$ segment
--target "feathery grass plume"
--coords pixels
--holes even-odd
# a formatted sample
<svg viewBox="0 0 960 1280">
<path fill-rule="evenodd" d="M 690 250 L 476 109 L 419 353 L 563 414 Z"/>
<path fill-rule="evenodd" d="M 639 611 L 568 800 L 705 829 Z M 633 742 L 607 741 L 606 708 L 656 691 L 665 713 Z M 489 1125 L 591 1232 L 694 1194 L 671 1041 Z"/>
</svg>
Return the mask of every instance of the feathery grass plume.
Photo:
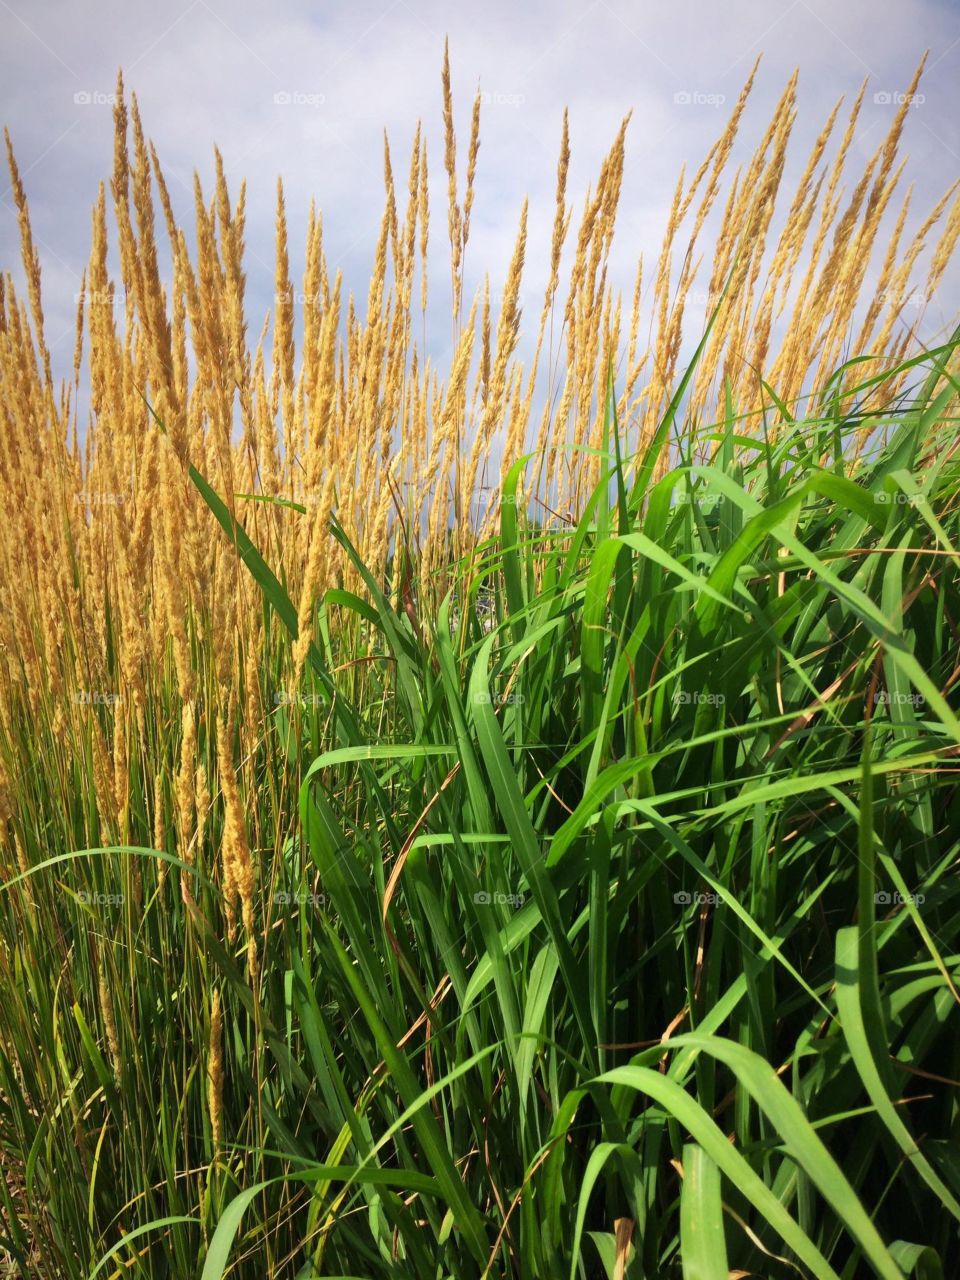
<svg viewBox="0 0 960 1280">
<path fill-rule="evenodd" d="M 122 1065 L 120 1045 L 110 987 L 102 954 L 97 962 L 99 1004 L 108 1051 L 108 1057 L 117 1083 L 121 1081 Z"/>
<path fill-rule="evenodd" d="M 33 324 L 33 334 L 43 367 L 46 387 L 52 395 L 53 381 L 49 352 L 45 344 L 40 282 L 40 257 L 33 240 L 26 194 L 15 159 L 10 131 L 5 128 L 4 133 L 11 184 L 16 210 L 21 243 L 21 251 Z"/>
<path fill-rule="evenodd" d="M 215 1154 L 219 1152 L 222 1143 L 224 1067 L 223 1056 L 223 1031 L 221 997 L 219 987 L 214 987 L 211 1001 L 210 1024 L 207 1059 L 207 1102 L 213 1148 Z"/>
<path fill-rule="evenodd" d="M 550 272 L 545 292 L 543 314 L 549 313 L 558 286 L 560 262 L 563 246 L 569 226 L 570 214 L 567 209 L 566 202 L 567 181 L 570 161 L 569 118 L 567 109 L 564 108 L 560 149 L 557 167 L 557 176 L 555 197 L 556 207 L 551 241 L 550 262 Z"/>
<path fill-rule="evenodd" d="M 754 345 L 748 366 L 755 370 L 765 368 L 773 319 L 781 314 L 790 290 L 793 271 L 816 205 L 821 183 L 816 181 L 816 172 L 834 128 L 843 99 L 835 104 L 812 147 L 788 212 L 770 265 L 766 287 L 753 323 Z"/>
<path fill-rule="evenodd" d="M 182 861 L 189 864 L 194 861 L 196 848 L 193 839 L 196 828 L 195 818 L 196 794 L 197 744 L 195 705 L 192 700 L 185 700 L 182 705 L 181 720 L 180 758 L 175 781 L 175 791 L 177 815 L 177 852 Z M 192 891 L 188 876 L 183 875 L 181 879 L 182 893 L 188 897 Z"/>
<path fill-rule="evenodd" d="M 527 233 L 528 201 L 524 200 L 521 211 L 519 228 L 507 274 L 504 284 L 489 386 L 485 398 L 481 428 L 482 437 L 487 438 L 503 414 L 509 367 L 519 336 L 521 309 L 518 301 L 526 251 Z M 501 479 L 514 459 L 507 447 L 501 465 Z M 515 440 L 507 443 L 515 445 Z"/>
<path fill-rule="evenodd" d="M 800 394 L 813 357 L 811 351 L 821 316 L 824 291 L 816 301 L 811 291 L 816 287 L 818 271 L 822 272 L 821 255 L 830 228 L 839 207 L 839 185 L 854 136 L 867 85 L 864 80 L 853 103 L 844 133 L 830 169 L 826 187 L 820 199 L 820 214 L 812 244 L 807 252 L 807 268 L 799 290 L 783 348 L 772 366 L 771 375 L 787 397 L 787 403 L 793 403 Z"/>
<path fill-rule="evenodd" d="M 927 239 L 934 226 L 938 223 L 960 185 L 958 180 L 947 190 L 920 225 L 902 256 L 896 270 L 891 273 L 885 294 L 887 312 L 880 330 L 874 339 L 872 346 L 878 357 L 887 352 L 891 342 L 894 328 L 911 298 L 911 275 L 926 245 Z M 956 243 L 955 235 L 948 239 L 949 232 L 944 232 L 944 243 L 949 244 L 951 253 Z M 899 390 L 900 380 L 893 380 L 892 392 Z M 938 263 L 938 270 L 942 272 L 944 263 L 941 257 Z"/>
<path fill-rule="evenodd" d="M 397 284 L 400 308 L 409 321 L 409 313 L 412 303 L 413 279 L 416 261 L 416 240 L 419 199 L 422 129 L 418 121 L 412 146 L 408 173 L 407 202 L 401 246 L 401 263 Z"/>
<path fill-rule="evenodd" d="M 11 793 L 10 779 L 2 758 L 0 758 L 0 832 L 7 834 L 8 825 L 13 815 L 13 810 L 10 797 Z M 2 848 L 2 842 L 0 842 L 0 848 Z"/>
<path fill-rule="evenodd" d="M 458 201 L 458 191 L 456 171 L 456 136 L 453 115 L 453 103 L 449 57 L 449 42 L 445 39 L 442 75 L 443 117 L 444 127 L 444 163 L 448 185 L 448 233 L 450 245 L 451 267 L 452 314 L 455 322 L 459 319 L 462 291 L 463 216 Z"/>
<path fill-rule="evenodd" d="M 400 279 L 401 273 L 400 242 L 396 195 L 388 136 L 384 129 L 384 185 L 386 201 L 385 208 L 394 277 L 395 282 Z"/>
<path fill-rule="evenodd" d="M 329 525 L 334 506 L 335 490 L 335 473 L 331 470 L 325 479 L 319 502 L 308 509 L 311 517 L 309 550 L 297 614 L 297 636 L 293 651 L 293 693 L 301 680 L 314 637 L 313 622 L 315 603 L 325 590 L 331 539 Z"/>
<path fill-rule="evenodd" d="M 424 324 L 427 306 L 428 290 L 427 253 L 429 226 L 429 203 L 428 180 L 427 145 L 425 137 L 422 143 L 421 157 L 419 167 L 418 214 L 420 229 L 419 241 L 421 269 L 421 310 L 424 316 Z"/>
<path fill-rule="evenodd" d="M 212 803 L 206 765 L 201 761 L 197 766 L 194 779 L 193 790 L 196 818 L 196 830 L 193 844 L 197 848 L 203 848 L 206 825 Z"/>
<path fill-rule="evenodd" d="M 537 371 L 548 320 L 550 324 L 548 384 L 548 397 L 552 390 L 553 366 L 553 323 L 554 303 L 559 283 L 559 271 L 561 256 L 569 225 L 572 210 L 568 212 L 566 204 L 566 190 L 570 156 L 568 111 L 564 109 L 560 150 L 558 162 L 555 200 L 556 204 L 550 250 L 550 268 L 539 325 L 535 350 L 528 382 L 528 388 L 524 414 L 529 418 L 536 381 Z M 542 483 L 542 469 L 550 419 L 549 404 L 545 403 L 535 448 L 538 461 L 537 486 Z M 484 385 L 489 382 L 489 357 Z M 485 327 L 489 321 L 485 315 Z"/>
<path fill-rule="evenodd" d="M 314 349 L 315 372 L 312 398 L 308 408 L 306 454 L 304 470 L 305 493 L 309 500 L 308 509 L 315 503 L 326 474 L 336 471 L 335 440 L 338 393 L 336 378 L 337 353 L 341 308 L 342 274 L 337 271 L 331 296 L 327 300 Z"/>
<path fill-rule="evenodd" d="M 162 771 L 158 770 L 154 777 L 153 800 L 153 847 L 159 852 L 166 852 L 167 840 L 164 787 L 164 775 Z M 162 889 L 170 864 L 164 859 L 158 859 L 157 866 L 158 887 Z"/>
<path fill-rule="evenodd" d="M 475 95 L 471 117 L 471 126 L 468 149 L 465 191 L 462 218 L 462 240 L 461 257 L 465 256 L 469 236 L 470 218 L 474 197 L 474 186 L 477 160 L 480 143 L 480 123 L 481 93 L 478 87 Z"/>
<path fill-rule="evenodd" d="M 224 810 L 223 829 L 221 841 L 221 872 L 229 939 L 234 940 L 236 925 L 236 905 L 240 906 L 241 918 L 247 938 L 247 959 L 250 978 L 255 978 L 257 971 L 257 948 L 254 913 L 254 895 L 256 876 L 246 830 L 246 815 L 233 762 L 233 741 L 235 730 L 234 712 L 232 705 L 226 716 L 221 713 L 217 720 L 217 763 Z"/>
<path fill-rule="evenodd" d="M 242 446 L 255 457 L 256 447 L 253 419 L 253 400 L 250 384 L 250 359 L 246 344 L 246 323 L 244 311 L 245 275 L 242 266 L 245 214 L 245 183 L 241 185 L 235 209 L 231 209 L 222 156 L 216 148 L 216 203 L 221 242 L 223 247 L 225 334 L 227 354 L 233 387 L 237 389 L 243 433 Z"/>
</svg>

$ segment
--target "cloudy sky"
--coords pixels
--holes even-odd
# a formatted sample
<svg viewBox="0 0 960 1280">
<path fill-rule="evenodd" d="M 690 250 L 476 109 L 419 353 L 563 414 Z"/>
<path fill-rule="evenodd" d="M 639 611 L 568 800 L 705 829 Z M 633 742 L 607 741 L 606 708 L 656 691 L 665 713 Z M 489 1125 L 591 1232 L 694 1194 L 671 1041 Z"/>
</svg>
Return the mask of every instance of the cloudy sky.
<svg viewBox="0 0 960 1280">
<path fill-rule="evenodd" d="M 800 67 L 800 112 L 792 149 L 796 167 L 838 95 L 852 99 L 864 77 L 871 78 L 855 146 L 864 159 L 875 149 L 924 49 L 931 51 L 921 95 L 910 112 L 905 146 L 920 208 L 928 207 L 960 172 L 960 4 L 955 0 L 841 0 L 570 0 L 454 5 L 436 0 L 354 0 L 341 4 L 283 0 L 172 0 L 164 5 L 130 0 L 0 0 L 0 113 L 13 138 L 41 254 L 48 335 L 59 371 L 70 368 L 74 300 L 89 249 L 90 213 L 99 181 L 109 175 L 112 149 L 110 98 L 119 66 L 138 97 L 146 130 L 157 146 L 181 221 L 191 220 L 193 170 L 210 190 L 213 144 L 220 146 L 234 193 L 241 177 L 248 179 L 248 292 L 255 331 L 271 300 L 275 183 L 282 175 L 290 218 L 292 263 L 299 273 L 309 199 L 323 209 L 328 257 L 363 292 L 382 209 L 382 130 L 387 128 L 399 182 L 405 177 L 409 143 L 419 118 L 428 136 L 437 283 L 445 279 L 440 70 L 444 38 L 448 36 L 461 143 L 477 85 L 483 92 L 482 140 L 467 273 L 469 285 L 489 266 L 494 293 L 507 263 L 524 194 L 532 200 L 528 285 L 532 294 L 544 278 L 562 111 L 569 106 L 573 153 L 568 194 L 578 206 L 625 112 L 633 110 L 617 248 L 628 295 L 637 255 L 656 255 L 665 211 L 681 162 L 695 167 L 718 132 L 757 54 L 763 55 L 754 98 L 742 131 L 744 151 L 756 140 L 793 67 Z M 9 182 L 0 180 L 0 267 L 18 269 L 18 238 Z M 956 296 L 939 309 L 957 310 Z"/>
</svg>

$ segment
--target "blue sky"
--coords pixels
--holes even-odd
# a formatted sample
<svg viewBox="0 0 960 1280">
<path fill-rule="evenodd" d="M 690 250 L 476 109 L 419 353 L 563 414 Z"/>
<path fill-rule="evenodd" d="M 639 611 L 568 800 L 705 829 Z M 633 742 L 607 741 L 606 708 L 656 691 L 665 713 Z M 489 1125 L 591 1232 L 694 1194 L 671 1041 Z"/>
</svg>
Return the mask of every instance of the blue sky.
<svg viewBox="0 0 960 1280">
<path fill-rule="evenodd" d="M 100 179 L 109 177 L 112 149 L 111 95 L 118 66 L 139 100 L 146 130 L 156 143 L 181 220 L 191 220 L 193 170 L 210 190 L 213 143 L 221 147 L 234 193 L 242 176 L 248 181 L 247 265 L 253 337 L 272 298 L 274 185 L 283 176 L 291 225 L 291 262 L 299 273 L 308 205 L 312 196 L 323 211 L 329 260 L 363 293 L 382 208 L 382 130 L 388 129 L 399 184 L 403 181 L 415 122 L 422 118 L 429 144 L 436 289 L 447 282 L 439 75 L 444 37 L 449 36 L 461 145 L 465 143 L 472 97 L 478 83 L 484 94 L 482 137 L 467 275 L 472 286 L 489 267 L 494 294 L 508 262 L 524 194 L 532 200 L 527 285 L 534 297 L 545 275 L 562 110 L 569 106 L 573 152 L 568 195 L 578 208 L 623 115 L 633 109 L 615 263 L 628 296 L 638 253 L 654 258 L 680 163 L 695 167 L 720 129 L 756 55 L 764 56 L 742 135 L 744 152 L 756 140 L 793 67 L 800 66 L 799 110 L 791 161 L 798 168 L 833 101 L 871 77 L 854 153 L 864 158 L 876 148 L 892 116 L 888 98 L 905 87 L 924 49 L 932 50 L 921 97 L 910 112 L 906 143 L 920 213 L 960 174 L 960 6 L 940 0 L 691 0 L 671 4 L 617 0 L 452 5 L 433 0 L 353 0 L 348 4 L 307 4 L 297 0 L 176 0 L 162 7 L 136 0 L 99 0 L 95 5 L 46 0 L 0 0 L 0 115 L 11 132 L 28 195 L 41 258 L 49 340 L 61 373 L 71 364 L 74 298 L 89 250 L 90 212 Z M 0 180 L 0 266 L 20 272 L 17 232 L 9 184 Z M 955 296 L 942 300 L 944 314 L 958 309 Z"/>
</svg>

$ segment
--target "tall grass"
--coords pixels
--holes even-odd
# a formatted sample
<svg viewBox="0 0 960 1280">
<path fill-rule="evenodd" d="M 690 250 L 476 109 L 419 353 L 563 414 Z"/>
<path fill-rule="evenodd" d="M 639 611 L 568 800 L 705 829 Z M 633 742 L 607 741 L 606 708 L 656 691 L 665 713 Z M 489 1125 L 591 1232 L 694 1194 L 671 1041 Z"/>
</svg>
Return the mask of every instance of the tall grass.
<svg viewBox="0 0 960 1280">
<path fill-rule="evenodd" d="M 531 366 L 520 367 L 518 289 L 527 244 L 522 226 L 497 319 L 482 300 L 462 316 L 462 274 L 478 142 L 476 112 L 460 197 L 448 68 L 443 88 L 456 349 L 442 385 L 417 338 L 427 220 L 426 144 L 417 132 L 403 222 L 391 179 L 365 322 L 326 269 L 319 220 L 311 219 L 299 370 L 282 198 L 271 359 L 246 345 L 242 198 L 197 193 L 196 260 L 175 223 L 156 157 L 119 94 L 113 194 L 125 304 L 118 327 L 107 266 L 105 193 L 99 202 L 71 392 L 54 390 L 25 196 L 13 165 L 29 293 L 23 304 L 6 277 L 1 339 L 5 608 L 1 613 L 0 1209 L 11 1268 L 23 1276 L 375 1277 L 950 1276 L 957 1269 L 957 850 L 957 341 L 926 351 L 896 323 L 932 223 L 901 245 L 902 218 L 884 251 L 874 300 L 857 298 L 895 181 L 903 109 L 845 205 L 839 185 L 860 98 L 834 157 L 822 133 L 778 237 L 765 244 L 794 113 L 793 81 L 727 203 L 711 262 L 710 325 L 687 372 L 680 368 L 683 305 L 745 100 L 696 177 L 679 185 L 651 291 L 638 286 L 629 324 L 605 273 L 625 152 L 622 130 L 603 166 L 573 247 L 566 305 L 557 294 L 568 226 L 564 127 L 550 276 Z M 960 230 L 952 193 L 924 280 L 934 290 Z M 150 185 L 167 221 L 175 287 L 162 288 Z M 74 410 L 85 343 L 94 415 L 83 430 Z"/>
</svg>

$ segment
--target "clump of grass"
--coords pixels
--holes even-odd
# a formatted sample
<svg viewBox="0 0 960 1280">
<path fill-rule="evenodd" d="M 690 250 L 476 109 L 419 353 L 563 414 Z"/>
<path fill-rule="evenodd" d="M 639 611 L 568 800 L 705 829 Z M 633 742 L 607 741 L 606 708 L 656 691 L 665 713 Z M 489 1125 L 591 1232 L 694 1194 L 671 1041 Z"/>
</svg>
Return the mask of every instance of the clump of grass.
<svg viewBox="0 0 960 1280">
<path fill-rule="evenodd" d="M 955 1165 L 956 815 L 957 341 L 924 352 L 895 322 L 933 220 L 945 218 L 925 279 L 935 289 L 960 229 L 952 191 L 909 242 L 898 218 L 873 298 L 857 309 L 868 260 L 896 186 L 903 109 L 845 205 L 839 187 L 862 94 L 831 157 L 832 113 L 775 236 L 770 229 L 795 107 L 791 80 L 744 175 L 730 185 L 710 266 L 710 321 L 693 364 L 681 377 L 683 315 L 696 275 L 696 243 L 715 204 L 749 89 L 694 179 L 680 180 L 650 292 L 638 273 L 629 324 L 606 272 L 625 155 L 621 128 L 570 242 L 564 121 L 549 283 L 529 365 L 518 360 L 525 212 L 496 318 L 486 292 L 463 311 L 463 270 L 480 133 L 474 109 L 462 199 L 447 64 L 443 84 L 455 351 L 442 383 L 419 342 L 412 308 L 426 309 L 427 143 L 417 130 L 401 219 L 391 170 L 365 321 L 326 265 L 319 217 L 310 219 L 299 366 L 281 189 L 272 341 L 249 349 L 244 309 L 244 196 L 196 191 L 196 258 L 174 218 L 158 161 L 119 85 L 113 183 L 125 318 L 117 328 L 101 191 L 71 389 L 54 390 L 25 196 L 11 156 L 29 289 L 24 304 L 5 278 L 0 344 L 5 424 L 0 480 L 9 521 L 0 552 L 21 583 L 0 615 L 0 1154 L 4 1246 L 22 1276 L 158 1275 L 251 1276 L 578 1276 L 952 1274 L 960 1184 Z M 152 188 L 169 236 L 174 289 L 162 289 Z M 94 411 L 82 439 L 74 408 L 85 347 Z M 490 485 L 491 508 L 468 520 L 479 484 Z M 776 318 L 793 311 L 775 350 Z"/>
</svg>

